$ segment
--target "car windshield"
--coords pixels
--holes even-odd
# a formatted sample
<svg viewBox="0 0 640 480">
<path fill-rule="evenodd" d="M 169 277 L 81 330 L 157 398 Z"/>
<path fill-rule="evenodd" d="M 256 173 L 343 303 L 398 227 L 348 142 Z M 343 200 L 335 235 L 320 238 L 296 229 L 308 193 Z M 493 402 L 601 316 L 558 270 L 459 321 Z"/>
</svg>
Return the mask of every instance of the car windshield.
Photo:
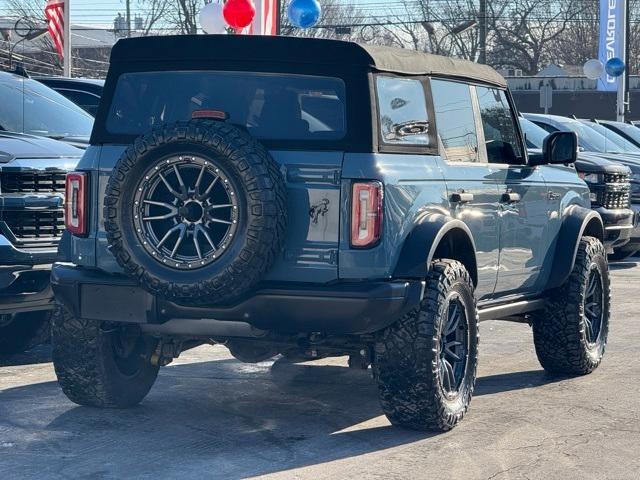
<svg viewBox="0 0 640 480">
<path fill-rule="evenodd" d="M 606 138 L 608 143 L 612 141 L 621 148 L 615 152 L 608 150 L 606 152 L 615 153 L 633 153 L 635 154 L 640 153 L 640 149 L 631 142 L 626 139 L 617 133 L 609 129 L 602 125 L 596 123 L 588 122 L 587 125 L 595 130 Z"/>
<path fill-rule="evenodd" d="M 577 134 L 580 147 L 587 151 L 603 153 L 614 153 L 624 151 L 624 147 L 618 145 L 615 141 L 604 136 L 594 129 L 577 120 L 565 119 L 559 121 L 560 124 Z"/>
<path fill-rule="evenodd" d="M 527 147 L 528 148 L 542 149 L 544 140 L 549 134 L 548 132 L 534 123 L 524 118 L 520 117 L 520 122 L 522 130 L 525 135 Z"/>
<path fill-rule="evenodd" d="M 346 132 L 345 107 L 345 86 L 343 81 L 335 78 L 297 75 L 271 74 L 244 72 L 201 72 L 180 71 L 176 72 L 151 72 L 122 74 L 118 80 L 106 125 L 108 132 L 116 134 L 138 135 L 157 125 L 212 115 L 225 115 L 229 122 L 242 127 L 258 139 L 304 140 L 337 140 L 343 138 Z"/>
<path fill-rule="evenodd" d="M 640 143 L 640 128 L 631 124 L 628 124 L 620 122 L 612 122 L 610 123 L 605 123 L 604 126 L 610 125 L 615 128 L 622 132 L 630 138 L 636 142 Z"/>
<path fill-rule="evenodd" d="M 90 135 L 93 124 L 93 118 L 66 98 L 48 87 L 34 80 L 13 75 L 3 75 L 0 79 L 0 130 L 58 138 L 71 137 L 86 137 Z"/>
</svg>

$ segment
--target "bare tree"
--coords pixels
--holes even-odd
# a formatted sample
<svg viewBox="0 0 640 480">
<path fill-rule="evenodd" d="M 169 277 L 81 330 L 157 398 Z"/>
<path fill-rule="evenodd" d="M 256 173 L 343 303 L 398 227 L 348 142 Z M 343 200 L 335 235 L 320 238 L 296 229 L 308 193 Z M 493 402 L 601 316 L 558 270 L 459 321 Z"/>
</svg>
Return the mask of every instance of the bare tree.
<svg viewBox="0 0 640 480">
<path fill-rule="evenodd" d="M 337 39 L 369 43 L 374 43 L 380 32 L 380 27 L 362 25 L 364 16 L 362 12 L 354 5 L 346 3 L 342 0 L 323 0 L 322 5 L 322 17 L 320 23 L 315 28 L 301 29 L 294 26 L 289 22 L 287 12 L 290 0 L 283 0 L 281 11 L 281 34 L 285 36 L 296 36 L 313 38 Z"/>
<path fill-rule="evenodd" d="M 156 27 L 166 21 L 172 5 L 171 0 L 138 0 L 138 5 L 144 13 L 143 20 L 143 29 L 142 34 L 146 36 L 153 32 Z"/>
<path fill-rule="evenodd" d="M 488 53 L 490 63 L 496 66 L 518 68 L 529 74 L 535 74 L 544 66 L 554 60 L 552 51 L 574 17 L 579 14 L 587 3 L 566 1 L 560 2 L 555 2 L 551 0 L 521 0 L 517 3 L 513 3 L 509 0 L 500 0 L 489 3 L 492 23 L 490 27 L 494 36 L 494 40 Z"/>
<path fill-rule="evenodd" d="M 476 61 L 478 57 L 480 44 L 479 33 L 477 26 L 478 12 L 478 6 L 474 0 L 448 0 L 437 2 L 433 2 L 429 0 L 404 0 L 401 7 L 386 11 L 386 16 L 389 20 L 388 24 L 383 26 L 385 34 L 380 37 L 386 44 L 432 53 L 463 58 Z"/>
<path fill-rule="evenodd" d="M 9 46 L 22 60 L 29 70 L 47 73 L 58 73 L 62 68 L 62 63 L 56 52 L 53 42 L 49 35 L 44 35 L 37 39 L 29 42 L 20 42 L 23 48 L 22 52 L 17 43 L 21 39 L 13 37 L 13 44 Z M 19 18 L 23 24 L 35 29 L 42 28 L 46 25 L 44 13 L 44 2 L 39 0 L 7 0 L 6 4 L 12 16 L 17 21 Z M 28 46 L 35 47 L 40 50 L 39 54 L 35 55 L 31 52 L 27 55 L 24 49 Z"/>
</svg>

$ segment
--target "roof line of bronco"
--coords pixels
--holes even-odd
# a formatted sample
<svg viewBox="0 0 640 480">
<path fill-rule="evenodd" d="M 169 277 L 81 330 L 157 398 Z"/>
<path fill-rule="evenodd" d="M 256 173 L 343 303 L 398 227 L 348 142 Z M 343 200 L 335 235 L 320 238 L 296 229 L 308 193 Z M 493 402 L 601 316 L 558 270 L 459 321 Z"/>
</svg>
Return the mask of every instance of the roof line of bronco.
<svg viewBox="0 0 640 480">
<path fill-rule="evenodd" d="M 456 59 L 404 49 L 381 46 L 367 45 L 338 40 L 325 40 L 291 37 L 231 35 L 182 35 L 178 36 L 144 37 L 119 40 L 111 51 L 111 63 L 150 61 L 174 62 L 209 61 L 213 60 L 226 61 L 250 60 L 254 62 L 278 63 L 319 64 L 342 66 L 347 65 L 371 69 L 376 71 L 412 75 L 433 75 L 477 80 L 506 88 L 506 82 L 503 77 L 490 67 L 464 60 Z"/>
</svg>

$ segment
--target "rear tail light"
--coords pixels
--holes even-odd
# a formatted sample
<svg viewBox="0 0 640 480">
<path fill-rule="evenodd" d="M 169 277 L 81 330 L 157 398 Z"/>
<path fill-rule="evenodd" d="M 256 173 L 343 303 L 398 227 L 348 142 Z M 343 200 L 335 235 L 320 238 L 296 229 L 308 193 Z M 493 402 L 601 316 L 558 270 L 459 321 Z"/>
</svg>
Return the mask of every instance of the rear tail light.
<svg viewBox="0 0 640 480">
<path fill-rule="evenodd" d="M 352 247 L 362 248 L 374 246 L 380 239 L 382 229 L 383 209 L 383 187 L 381 183 L 376 181 L 368 182 L 354 183 L 352 189 L 351 243 Z"/>
<path fill-rule="evenodd" d="M 88 234 L 87 223 L 87 210 L 86 206 L 87 196 L 87 173 L 72 172 L 66 175 L 65 196 L 65 225 L 68 231 L 74 235 L 79 236 L 84 236 Z"/>
</svg>

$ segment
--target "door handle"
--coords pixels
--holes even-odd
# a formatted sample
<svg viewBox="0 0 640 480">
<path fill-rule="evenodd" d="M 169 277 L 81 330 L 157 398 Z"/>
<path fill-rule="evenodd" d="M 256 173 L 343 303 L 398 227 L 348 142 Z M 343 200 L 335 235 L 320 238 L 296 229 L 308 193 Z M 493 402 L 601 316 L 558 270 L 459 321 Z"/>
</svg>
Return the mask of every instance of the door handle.
<svg viewBox="0 0 640 480">
<path fill-rule="evenodd" d="M 501 203 L 510 204 L 517 203 L 521 201 L 521 197 L 520 194 L 512 192 L 507 192 L 502 195 L 501 199 Z"/>
<path fill-rule="evenodd" d="M 470 193 L 460 192 L 456 192 L 450 195 L 450 202 L 453 203 L 463 204 L 471 202 L 474 200 L 474 195 Z"/>
</svg>

